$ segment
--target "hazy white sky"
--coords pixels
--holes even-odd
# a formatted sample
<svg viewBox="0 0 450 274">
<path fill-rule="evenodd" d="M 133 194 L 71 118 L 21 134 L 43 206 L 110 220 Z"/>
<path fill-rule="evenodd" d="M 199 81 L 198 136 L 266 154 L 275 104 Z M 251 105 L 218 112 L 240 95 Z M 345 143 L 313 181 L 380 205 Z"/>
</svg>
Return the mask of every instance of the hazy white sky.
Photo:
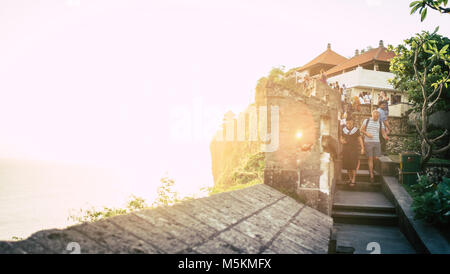
<svg viewBox="0 0 450 274">
<path fill-rule="evenodd" d="M 363 0 L 330 1 L 266 0 L 188 0 L 141 1 L 127 0 L 0 0 L 0 157 L 29 158 L 92 163 L 124 167 L 128 166 L 135 176 L 152 174 L 156 179 L 166 170 L 184 184 L 197 183 L 211 179 L 208 146 L 212 129 L 217 128 L 223 113 L 229 109 L 240 111 L 250 102 L 256 81 L 274 66 L 284 65 L 288 68 L 302 65 L 326 49 L 327 43 L 331 43 L 333 50 L 347 57 L 354 55 L 354 50 L 371 46 L 376 47 L 381 39 L 387 44 L 396 44 L 422 30 L 432 30 L 439 25 L 441 34 L 450 36 L 450 16 L 430 11 L 424 23 L 420 23 L 419 15 L 409 16 L 409 1 Z M 183 134 L 179 133 L 181 123 L 187 125 Z"/>
</svg>

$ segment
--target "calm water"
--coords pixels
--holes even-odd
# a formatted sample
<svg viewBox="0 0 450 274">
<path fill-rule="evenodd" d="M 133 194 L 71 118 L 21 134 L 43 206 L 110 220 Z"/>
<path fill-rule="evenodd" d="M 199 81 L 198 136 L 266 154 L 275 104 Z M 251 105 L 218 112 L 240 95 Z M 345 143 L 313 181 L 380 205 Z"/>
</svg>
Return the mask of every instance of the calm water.
<svg viewBox="0 0 450 274">
<path fill-rule="evenodd" d="M 0 160 L 0 240 L 10 240 L 13 236 L 22 237 L 27 237 L 34 232 L 42 229 L 57 228 L 63 228 L 73 222 L 67 220 L 71 209 L 87 208 L 91 206 L 123 206 L 130 194 L 134 193 L 146 198 L 154 194 L 156 185 L 147 187 L 147 193 L 136 193 L 137 190 L 124 181 L 113 169 L 96 168 L 79 165 L 67 165 L 42 162 L 11 160 Z"/>
</svg>

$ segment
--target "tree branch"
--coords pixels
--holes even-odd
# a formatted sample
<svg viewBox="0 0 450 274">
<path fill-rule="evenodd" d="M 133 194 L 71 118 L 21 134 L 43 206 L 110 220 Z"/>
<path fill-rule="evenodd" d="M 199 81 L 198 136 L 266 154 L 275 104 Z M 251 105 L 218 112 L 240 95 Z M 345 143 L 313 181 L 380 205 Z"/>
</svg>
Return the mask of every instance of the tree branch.
<svg viewBox="0 0 450 274">
<path fill-rule="evenodd" d="M 422 45 L 425 43 L 421 40 L 417 47 L 417 48 L 415 51 L 413 66 L 416 78 L 420 85 L 422 89 L 422 93 L 425 100 L 426 102 L 425 87 L 423 82 L 421 79 L 419 74 L 417 70 L 417 61 L 418 55 L 422 48 Z"/>
<path fill-rule="evenodd" d="M 429 3 L 426 3 L 426 5 L 432 9 L 439 11 L 441 13 L 450 13 L 450 8 L 447 8 L 439 6 L 437 8 Z"/>
<path fill-rule="evenodd" d="M 450 69 L 449 72 L 446 77 L 443 81 L 439 86 L 439 92 L 437 96 L 428 106 L 427 110 L 431 109 L 432 107 L 440 98 L 444 84 L 446 83 L 450 76 Z M 436 88 L 430 96 L 433 95 L 434 95 L 437 90 L 437 88 Z"/>
<path fill-rule="evenodd" d="M 432 143 L 433 143 L 439 140 L 444 137 L 448 134 L 448 130 L 446 128 L 442 135 L 439 136 L 435 138 L 430 140 Z"/>
<path fill-rule="evenodd" d="M 431 146 L 431 144 L 429 140 L 426 136 L 427 135 L 424 135 L 422 131 L 419 127 L 419 122 L 417 119 L 415 122 L 416 129 L 423 141 L 424 139 L 426 143 L 430 146 Z"/>
<path fill-rule="evenodd" d="M 431 151 L 434 153 L 441 153 L 446 151 L 450 149 L 450 140 L 449 142 L 446 146 L 436 150 Z"/>
</svg>

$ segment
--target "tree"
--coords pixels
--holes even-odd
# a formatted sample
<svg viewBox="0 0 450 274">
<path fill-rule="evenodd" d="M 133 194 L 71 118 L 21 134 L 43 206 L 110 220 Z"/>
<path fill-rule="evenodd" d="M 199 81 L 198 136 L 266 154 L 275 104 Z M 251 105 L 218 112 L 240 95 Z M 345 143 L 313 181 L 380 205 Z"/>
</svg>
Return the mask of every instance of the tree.
<svg viewBox="0 0 450 274">
<path fill-rule="evenodd" d="M 414 14 L 418 9 L 421 16 L 421 22 L 422 20 L 423 22 L 427 15 L 427 9 L 430 8 L 434 10 L 436 10 L 443 14 L 449 14 L 450 12 L 450 8 L 445 7 L 447 6 L 448 0 L 439 0 L 435 1 L 431 0 L 423 0 L 419 1 L 415 1 L 411 2 L 409 6 L 411 10 L 410 14 Z"/>
<path fill-rule="evenodd" d="M 436 154 L 444 152 L 450 149 L 450 143 L 439 148 L 437 146 L 437 142 L 448 135 L 447 129 L 440 135 L 434 138 L 430 137 L 428 130 L 429 126 L 428 119 L 431 114 L 439 110 L 448 110 L 450 105 L 450 100 L 448 84 L 450 81 L 450 54 L 449 50 L 450 40 L 446 37 L 437 34 L 438 28 L 436 30 L 432 33 L 425 31 L 411 38 L 404 40 L 404 44 L 398 45 L 395 49 L 391 45 L 389 50 L 394 50 L 396 56 L 391 60 L 390 69 L 394 74 L 394 78 L 390 80 L 396 89 L 407 91 L 410 99 L 413 104 L 414 109 L 419 112 L 421 119 L 416 121 L 416 129 L 419 135 L 421 142 L 422 165 L 426 163 L 430 158 L 432 154 Z"/>
</svg>

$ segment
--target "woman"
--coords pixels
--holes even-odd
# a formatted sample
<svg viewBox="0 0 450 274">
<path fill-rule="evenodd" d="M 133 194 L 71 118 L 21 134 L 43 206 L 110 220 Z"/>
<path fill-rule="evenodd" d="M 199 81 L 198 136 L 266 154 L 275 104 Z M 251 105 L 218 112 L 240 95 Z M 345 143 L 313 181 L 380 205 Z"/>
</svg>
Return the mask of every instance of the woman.
<svg viewBox="0 0 450 274">
<path fill-rule="evenodd" d="M 351 187 L 355 186 L 356 170 L 358 169 L 359 161 L 359 153 L 364 154 L 364 146 L 363 141 L 358 128 L 354 126 L 354 123 L 351 117 L 347 117 L 346 124 L 343 128 L 341 134 L 340 140 L 343 145 L 343 169 L 346 169 L 349 177 L 349 181 L 348 182 Z"/>
</svg>

